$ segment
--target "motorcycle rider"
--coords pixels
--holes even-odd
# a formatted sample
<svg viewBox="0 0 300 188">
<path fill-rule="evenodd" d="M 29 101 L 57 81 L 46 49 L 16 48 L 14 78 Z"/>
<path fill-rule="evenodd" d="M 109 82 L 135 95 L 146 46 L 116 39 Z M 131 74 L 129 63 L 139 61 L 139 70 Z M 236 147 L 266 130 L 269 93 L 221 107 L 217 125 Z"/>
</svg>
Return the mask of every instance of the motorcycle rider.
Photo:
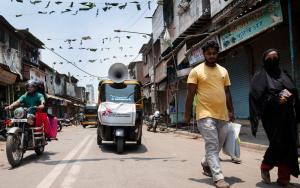
<svg viewBox="0 0 300 188">
<path fill-rule="evenodd" d="M 44 108 L 45 100 L 43 95 L 37 92 L 36 93 L 37 88 L 36 81 L 34 80 L 30 80 L 26 83 L 25 87 L 27 92 L 23 95 L 16 101 L 14 102 L 10 105 L 4 108 L 7 110 L 10 110 L 21 105 L 21 104 L 25 105 L 23 106 L 28 108 L 32 107 L 37 107 L 36 109 L 32 108 L 28 113 L 33 114 L 35 114 L 36 110 L 44 110 Z"/>
</svg>

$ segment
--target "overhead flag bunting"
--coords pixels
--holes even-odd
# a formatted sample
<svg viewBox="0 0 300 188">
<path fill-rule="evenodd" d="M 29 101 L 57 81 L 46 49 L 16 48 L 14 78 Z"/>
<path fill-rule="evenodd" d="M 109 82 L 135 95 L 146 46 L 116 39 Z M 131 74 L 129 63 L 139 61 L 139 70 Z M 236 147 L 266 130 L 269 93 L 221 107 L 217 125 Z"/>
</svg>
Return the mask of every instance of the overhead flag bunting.
<svg viewBox="0 0 300 188">
<path fill-rule="evenodd" d="M 51 2 L 52 1 L 49 1 L 46 6 L 45 8 L 48 8 Z"/>
<path fill-rule="evenodd" d="M 116 7 L 120 9 L 121 10 L 125 9 L 129 4 L 134 4 L 139 12 L 142 8 L 142 2 L 138 1 L 124 2 L 120 3 L 114 2 L 99 2 L 97 1 L 93 2 L 89 1 L 83 2 L 78 2 L 79 8 L 78 6 L 73 6 L 76 4 L 72 1 L 59 1 L 49 0 L 45 1 L 39 0 L 30 0 L 30 4 L 34 5 L 42 3 L 46 2 L 45 3 L 44 8 L 46 9 L 50 8 L 51 4 L 53 3 L 57 5 L 57 6 L 62 4 L 69 3 L 71 4 L 66 5 L 70 8 L 65 8 L 65 10 L 59 12 L 64 13 L 73 11 L 72 15 L 77 15 L 79 10 L 80 11 L 88 11 L 98 6 L 97 10 L 96 11 L 96 17 L 98 17 L 100 13 L 101 8 L 105 12 L 111 9 Z M 143 7 L 148 8 L 150 11 L 151 7 L 151 1 L 149 0 L 146 4 L 143 3 Z M 39 14 L 46 14 L 46 12 L 41 10 L 37 13 Z M 56 12 L 53 10 L 49 12 L 49 16 L 50 15 Z M 16 0 L 16 2 L 21 3 L 23 3 L 23 0 Z M 16 17 L 21 17 L 19 16 L 23 14 L 16 14 Z M 74 10 L 75 7 L 78 10 Z M 99 7 L 101 5 L 104 7 Z M 13 0 L 10 1 L 13 2 Z"/>
<path fill-rule="evenodd" d="M 35 1 L 30 0 L 30 3 L 35 5 L 36 4 L 43 2 L 40 0 L 33 0 Z"/>
</svg>

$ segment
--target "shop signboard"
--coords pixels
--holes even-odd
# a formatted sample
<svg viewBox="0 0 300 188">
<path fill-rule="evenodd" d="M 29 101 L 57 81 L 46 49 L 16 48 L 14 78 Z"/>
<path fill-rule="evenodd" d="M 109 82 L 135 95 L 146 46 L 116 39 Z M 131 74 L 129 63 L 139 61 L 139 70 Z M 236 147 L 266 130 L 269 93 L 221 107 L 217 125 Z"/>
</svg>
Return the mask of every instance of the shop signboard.
<svg viewBox="0 0 300 188">
<path fill-rule="evenodd" d="M 265 6 L 251 13 L 235 23 L 220 33 L 219 37 L 221 45 L 222 51 L 226 50 L 250 38 L 255 36 L 280 23 L 283 22 L 283 18 L 282 13 L 280 2 L 279 0 L 274 0 Z"/>
<path fill-rule="evenodd" d="M 203 62 L 205 60 L 201 47 L 199 47 L 195 49 L 189 54 L 188 58 L 189 62 L 190 66 L 191 65 L 201 62 Z"/>
</svg>

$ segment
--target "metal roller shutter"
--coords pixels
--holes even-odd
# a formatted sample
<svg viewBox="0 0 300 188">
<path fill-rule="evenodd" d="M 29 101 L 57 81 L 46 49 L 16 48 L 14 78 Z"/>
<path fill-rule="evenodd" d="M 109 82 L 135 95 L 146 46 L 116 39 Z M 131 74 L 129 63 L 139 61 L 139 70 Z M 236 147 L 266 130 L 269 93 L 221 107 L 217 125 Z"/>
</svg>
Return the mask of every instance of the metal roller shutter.
<svg viewBox="0 0 300 188">
<path fill-rule="evenodd" d="M 235 113 L 236 118 L 244 119 L 249 118 L 249 110 L 248 99 L 250 83 L 249 59 L 244 49 L 239 49 L 236 54 L 235 56 L 228 55 L 225 59 L 225 63 L 220 65 L 225 67 L 228 71 L 231 82 L 231 84 L 230 88 L 234 107 Z"/>
</svg>

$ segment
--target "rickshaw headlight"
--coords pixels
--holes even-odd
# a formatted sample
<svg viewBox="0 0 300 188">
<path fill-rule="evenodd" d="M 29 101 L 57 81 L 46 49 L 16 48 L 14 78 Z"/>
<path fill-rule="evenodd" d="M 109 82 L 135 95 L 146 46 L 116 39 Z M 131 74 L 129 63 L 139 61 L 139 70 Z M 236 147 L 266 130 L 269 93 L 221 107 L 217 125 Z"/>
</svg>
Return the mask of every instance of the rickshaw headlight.
<svg viewBox="0 0 300 188">
<path fill-rule="evenodd" d="M 14 116 L 16 119 L 20 119 L 24 117 L 25 111 L 22 107 L 15 109 L 14 112 Z"/>
</svg>

